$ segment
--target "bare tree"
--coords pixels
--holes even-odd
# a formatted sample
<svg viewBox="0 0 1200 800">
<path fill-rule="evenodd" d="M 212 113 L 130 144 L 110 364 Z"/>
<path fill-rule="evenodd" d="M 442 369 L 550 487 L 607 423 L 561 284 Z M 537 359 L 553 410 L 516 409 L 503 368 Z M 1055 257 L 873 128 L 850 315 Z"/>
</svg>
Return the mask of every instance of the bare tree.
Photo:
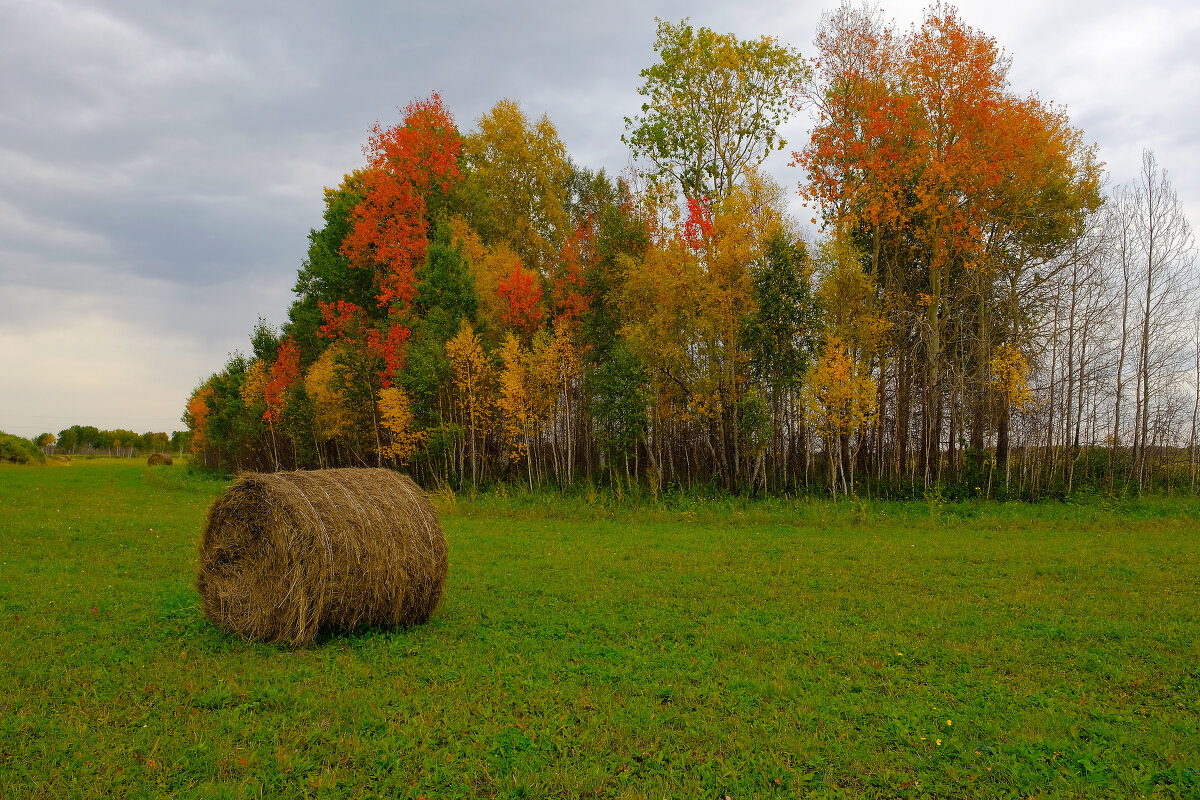
<svg viewBox="0 0 1200 800">
<path fill-rule="evenodd" d="M 1113 479 L 1117 453 L 1121 443 L 1121 421 L 1122 401 L 1125 390 L 1124 379 L 1128 352 L 1130 305 L 1136 286 L 1134 217 L 1135 209 L 1133 193 L 1125 187 L 1117 187 L 1109 201 L 1107 224 L 1112 257 L 1116 263 L 1120 284 L 1120 333 L 1118 339 L 1118 357 L 1115 373 L 1114 405 L 1111 450 L 1109 462 L 1109 479 Z"/>
<path fill-rule="evenodd" d="M 1194 398 L 1188 447 L 1189 460 L 1190 488 L 1191 492 L 1195 495 L 1197 480 L 1197 429 L 1200 422 L 1200 309 L 1196 309 L 1193 320 L 1191 343 L 1194 368 L 1193 376 L 1194 390 Z"/>
<path fill-rule="evenodd" d="M 1170 387 L 1177 373 L 1176 364 L 1181 349 L 1181 324 L 1187 317 L 1188 301 L 1193 289 L 1191 271 L 1194 260 L 1194 239 L 1182 205 L 1164 170 L 1159 167 L 1151 150 L 1143 152 L 1142 168 L 1134 196 L 1134 227 L 1140 258 L 1140 337 L 1138 359 L 1138 418 L 1141 428 L 1135 432 L 1134 469 L 1139 486 L 1145 484 L 1152 396 Z M 1152 386 L 1152 376 L 1162 379 Z"/>
</svg>

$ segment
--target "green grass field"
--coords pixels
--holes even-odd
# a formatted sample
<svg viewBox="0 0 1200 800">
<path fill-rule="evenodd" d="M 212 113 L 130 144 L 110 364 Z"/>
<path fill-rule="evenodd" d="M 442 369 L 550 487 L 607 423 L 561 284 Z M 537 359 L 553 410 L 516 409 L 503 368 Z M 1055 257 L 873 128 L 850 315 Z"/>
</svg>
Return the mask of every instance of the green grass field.
<svg viewBox="0 0 1200 800">
<path fill-rule="evenodd" d="M 296 651 L 239 641 L 202 618 L 193 586 L 203 514 L 225 483 L 141 462 L 77 461 L 68 467 L 0 467 L 0 796 L 7 797 L 772 797 L 1200 797 L 1200 505 L 1179 499 L 1075 506 L 780 503 L 648 504 L 626 511 L 579 497 L 546 508 L 546 497 L 439 498 L 452 557 L 445 599 L 429 625 L 405 631 L 356 633 Z"/>
</svg>

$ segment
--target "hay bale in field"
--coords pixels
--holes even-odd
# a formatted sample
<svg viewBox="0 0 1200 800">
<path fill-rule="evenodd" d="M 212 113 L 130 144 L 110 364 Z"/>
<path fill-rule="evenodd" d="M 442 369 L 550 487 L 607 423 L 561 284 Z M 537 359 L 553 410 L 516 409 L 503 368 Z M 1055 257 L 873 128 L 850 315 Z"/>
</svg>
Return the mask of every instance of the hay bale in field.
<svg viewBox="0 0 1200 800">
<path fill-rule="evenodd" d="M 298 646 L 312 642 L 319 632 L 350 631 L 363 626 L 392 627 L 426 622 L 440 601 L 448 569 L 446 541 L 435 510 L 425 493 L 409 478 L 387 469 L 333 469 L 243 476 L 211 506 L 201 543 L 198 585 L 206 617 L 227 630 L 259 640 Z"/>
<path fill-rule="evenodd" d="M 173 459 L 169 454 L 163 453 L 155 453 L 150 455 L 147 462 L 149 466 L 166 465 L 173 465 Z"/>
</svg>

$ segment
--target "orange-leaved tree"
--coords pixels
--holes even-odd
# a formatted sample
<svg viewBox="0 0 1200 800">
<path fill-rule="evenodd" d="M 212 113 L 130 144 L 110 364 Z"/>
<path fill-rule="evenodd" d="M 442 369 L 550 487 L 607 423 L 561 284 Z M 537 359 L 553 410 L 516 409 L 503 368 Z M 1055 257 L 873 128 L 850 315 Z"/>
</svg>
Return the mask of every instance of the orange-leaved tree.
<svg viewBox="0 0 1200 800">
<path fill-rule="evenodd" d="M 518 332 L 528 339 L 539 327 L 543 318 L 542 302 L 543 292 L 537 274 L 516 264 L 510 272 L 499 280 L 496 291 L 501 300 L 501 316 L 505 325 Z"/>
<path fill-rule="evenodd" d="M 443 200 L 460 179 L 459 162 L 461 139 L 451 116 L 436 93 L 425 100 L 414 101 L 405 108 L 402 125 L 384 128 L 378 124 L 372 129 L 367 146 L 368 167 L 361 173 L 358 189 L 362 192 L 362 199 L 351 212 L 352 228 L 343 243 L 342 250 L 354 267 L 373 270 L 378 307 L 401 315 L 410 308 L 415 292 L 415 270 L 425 257 L 428 239 L 430 205 Z"/>
<path fill-rule="evenodd" d="M 183 421 L 189 428 L 189 448 L 191 453 L 196 456 L 203 457 L 208 446 L 208 438 L 206 429 L 207 421 L 210 411 L 209 401 L 214 397 L 215 391 L 212 377 L 193 392 L 187 403 Z"/>
<path fill-rule="evenodd" d="M 806 97 L 817 118 L 808 146 L 792 155 L 806 173 L 801 195 L 819 206 L 826 225 L 849 234 L 862 249 L 866 270 L 877 281 L 895 327 L 895 424 L 900 450 L 906 449 L 910 397 L 919 398 L 921 421 L 920 472 L 927 483 L 941 479 L 943 441 L 950 440 L 949 463 L 953 465 L 955 443 L 964 425 L 981 444 L 986 421 L 987 367 L 994 342 L 1015 339 L 1014 329 L 1031 316 L 1038 300 L 1025 276 L 1032 262 L 1048 263 L 1082 234 L 1081 218 L 1094 203 L 1096 170 L 1093 155 L 1060 111 L 1034 97 L 1020 98 L 1007 88 L 1008 58 L 991 38 L 964 24 L 953 7 L 939 4 L 927 10 L 923 23 L 905 35 L 896 35 L 873 13 L 844 6 L 825 18 L 817 42 L 820 52 L 818 80 Z M 1027 301 L 1001 302 L 1002 291 Z M 946 437 L 942 428 L 947 419 L 954 431 Z M 903 452 L 893 466 L 902 473 Z"/>
</svg>

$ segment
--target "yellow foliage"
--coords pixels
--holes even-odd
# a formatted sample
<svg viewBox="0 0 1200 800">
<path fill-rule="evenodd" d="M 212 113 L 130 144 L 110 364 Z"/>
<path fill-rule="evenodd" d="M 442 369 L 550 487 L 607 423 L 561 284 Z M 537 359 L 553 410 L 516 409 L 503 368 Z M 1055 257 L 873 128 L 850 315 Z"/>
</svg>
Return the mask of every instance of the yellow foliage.
<svg viewBox="0 0 1200 800">
<path fill-rule="evenodd" d="M 1031 373 L 1031 368 L 1024 356 L 1012 345 L 1005 343 L 995 348 L 992 355 L 992 386 L 1012 409 L 1018 412 L 1026 411 L 1034 405 L 1034 397 L 1028 385 L 1028 379 Z"/>
<path fill-rule="evenodd" d="M 483 433 L 490 429 L 494 400 L 495 368 L 492 362 L 483 351 L 480 339 L 467 321 L 463 320 L 460 330 L 446 345 L 446 353 L 453 367 L 456 393 L 456 404 L 474 432 Z"/>
<path fill-rule="evenodd" d="M 466 219 L 459 215 L 455 215 L 448 222 L 451 232 L 451 242 L 454 247 L 459 248 L 470 264 L 476 263 L 488 251 L 480 236 Z"/>
<path fill-rule="evenodd" d="M 508 243 L 528 268 L 545 270 L 557 254 L 570 225 L 566 204 L 571 169 L 565 148 L 549 118 L 544 115 L 534 124 L 530 121 L 516 102 L 504 99 L 478 120 L 479 130 L 466 138 L 465 149 L 483 186 L 487 186 L 487 196 L 499 236 Z"/>
<path fill-rule="evenodd" d="M 415 431 L 414 426 L 414 418 L 409 397 L 402 388 L 393 386 L 379 390 L 378 404 L 382 425 L 390 435 L 390 443 L 381 445 L 379 452 L 380 456 L 395 458 L 405 464 L 427 440 L 427 434 L 423 431 Z"/>
<path fill-rule="evenodd" d="M 663 225 L 642 261 L 624 260 L 625 279 L 620 300 L 623 315 L 628 321 L 620 332 L 637 356 L 651 368 L 656 381 L 673 395 L 674 409 L 664 409 L 664 415 L 674 419 L 711 422 L 721 414 L 721 402 L 734 402 L 746 392 L 750 356 L 742 339 L 746 317 L 756 310 L 751 267 L 765 258 L 769 242 L 785 225 L 782 189 L 768 179 L 753 172 L 712 205 L 710 218 L 696 221 L 693 208 L 687 224 L 676 210 L 658 215 Z"/>
<path fill-rule="evenodd" d="M 882 312 L 882 304 L 876 296 L 875 282 L 862 269 L 859 251 L 841 237 L 836 236 L 819 245 L 816 261 L 821 273 L 817 297 L 825 313 L 825 325 L 830 337 L 839 340 L 857 358 L 871 358 L 881 350 L 890 327 Z"/>
<path fill-rule="evenodd" d="M 352 422 L 343 397 L 337 388 L 339 367 L 335 364 L 336 346 L 326 350 L 309 369 L 305 379 L 305 388 L 314 405 L 313 427 L 316 437 L 321 440 L 327 440 L 343 436 L 351 432 Z"/>
<path fill-rule="evenodd" d="M 809 419 L 827 439 L 850 434 L 874 424 L 878 413 L 877 384 L 868 366 L 854 357 L 847 343 L 837 338 L 829 338 L 820 357 L 806 375 L 803 391 L 805 409 Z"/>
<path fill-rule="evenodd" d="M 520 265 L 520 258 L 506 243 L 500 242 L 490 249 L 484 244 L 478 232 L 463 217 L 455 216 L 449 221 L 453 245 L 460 248 L 467 261 L 474 280 L 479 316 L 492 330 L 504 329 L 503 317 L 504 305 L 497 292 L 500 281 L 512 273 L 515 267 Z"/>
<path fill-rule="evenodd" d="M 256 359 L 248 371 L 241 390 L 241 396 L 245 407 L 251 407 L 257 403 L 264 402 L 264 391 L 270 379 L 269 368 L 261 359 Z"/>
<path fill-rule="evenodd" d="M 502 364 L 499 383 L 498 409 L 503 421 L 505 437 L 509 444 L 509 455 L 514 462 L 526 455 L 531 429 L 538 421 L 533 406 L 530 389 L 529 353 L 523 350 L 516 336 L 510 331 L 505 337 L 500 349 Z"/>
</svg>

